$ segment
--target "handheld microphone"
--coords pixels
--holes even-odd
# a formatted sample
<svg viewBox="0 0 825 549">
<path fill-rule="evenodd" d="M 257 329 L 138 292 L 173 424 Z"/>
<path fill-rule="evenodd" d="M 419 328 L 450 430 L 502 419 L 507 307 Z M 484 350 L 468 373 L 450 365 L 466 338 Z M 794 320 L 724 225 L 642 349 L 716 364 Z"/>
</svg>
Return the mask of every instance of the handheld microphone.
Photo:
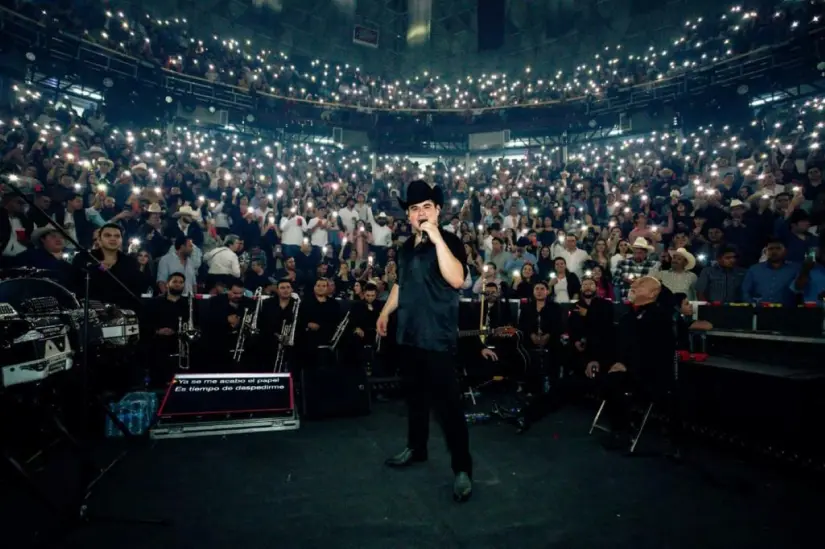
<svg viewBox="0 0 825 549">
<path fill-rule="evenodd" d="M 429 242 L 429 234 L 425 231 L 421 230 L 421 244 Z M 419 227 L 422 222 L 424 222 L 429 221 L 426 219 L 422 219 L 424 220 L 419 220 Z"/>
</svg>

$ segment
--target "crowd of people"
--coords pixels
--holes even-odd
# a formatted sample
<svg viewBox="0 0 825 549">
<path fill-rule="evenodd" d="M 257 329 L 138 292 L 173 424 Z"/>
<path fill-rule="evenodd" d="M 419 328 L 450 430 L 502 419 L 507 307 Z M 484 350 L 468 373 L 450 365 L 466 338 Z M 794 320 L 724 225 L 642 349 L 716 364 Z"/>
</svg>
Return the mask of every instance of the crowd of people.
<svg viewBox="0 0 825 549">
<path fill-rule="evenodd" d="M 258 138 L 185 127 L 114 129 L 99 112 L 78 113 L 64 103 L 47 101 L 21 84 L 15 87 L 17 99 L 2 115 L 3 171 L 30 192 L 33 207 L 8 189 L 3 192 L 0 228 L 3 267 L 37 267 L 56 272 L 67 285 L 72 285 L 70 264 L 77 247 L 107 250 L 106 228 L 118 228 L 117 261 L 130 265 L 127 283 L 136 295 L 161 295 L 171 272 L 186 274 L 184 294 L 212 292 L 221 280 L 242 279 L 247 290 L 274 293 L 278 279 L 289 278 L 299 290 L 325 278 L 331 296 L 359 299 L 367 282 L 376 285 L 380 300 L 397 280 L 396 250 L 410 235 L 409 225 L 397 202 L 410 180 L 421 178 L 444 186 L 447 196 L 441 223 L 464 242 L 470 274 L 462 291 L 470 298 L 492 283 L 507 297 L 531 298 L 536 280 L 549 282 L 552 301 L 571 302 L 578 300 L 583 274 L 596 278 L 599 295 L 622 301 L 632 280 L 651 273 L 674 292 L 684 292 L 692 301 L 793 303 L 818 301 L 825 290 L 820 244 L 825 200 L 818 133 L 823 126 L 821 98 L 772 110 L 741 128 L 707 126 L 689 134 L 676 130 L 585 145 L 562 160 L 560 151 L 531 151 L 517 158 L 479 159 L 467 166 L 463 159 L 442 159 L 425 167 L 412 159 L 308 145 L 283 145 Z M 66 241 L 43 217 L 48 215 L 72 237 Z M 117 295 L 96 295 L 103 300 L 117 301 Z M 91 289 L 98 294 L 110 288 L 105 285 Z"/>
<path fill-rule="evenodd" d="M 282 51 L 263 49 L 251 41 L 225 36 L 203 36 L 182 17 L 161 19 L 130 3 L 118 10 L 115 3 L 79 12 L 66 5 L 13 0 L 10 7 L 32 19 L 158 66 L 213 82 L 293 100 L 393 110 L 430 109 L 466 111 L 520 105 L 534 105 L 581 97 L 600 97 L 635 86 L 673 77 L 742 55 L 764 46 L 779 44 L 801 34 L 815 31 L 821 23 L 822 6 L 821 2 L 785 2 L 774 5 L 733 6 L 686 20 L 680 34 L 665 43 L 652 44 L 643 52 L 626 51 L 620 44 L 606 45 L 593 58 L 574 67 L 545 68 L 520 67 L 515 72 L 468 75 L 439 75 L 427 70 L 415 75 L 372 74 L 344 60 L 294 59 Z"/>
</svg>

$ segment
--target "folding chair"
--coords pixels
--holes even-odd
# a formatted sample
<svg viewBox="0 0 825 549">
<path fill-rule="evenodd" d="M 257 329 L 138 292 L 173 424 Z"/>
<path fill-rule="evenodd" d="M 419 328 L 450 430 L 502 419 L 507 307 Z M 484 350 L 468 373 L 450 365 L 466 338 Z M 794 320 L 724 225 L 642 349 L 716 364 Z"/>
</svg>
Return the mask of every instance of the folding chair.
<svg viewBox="0 0 825 549">
<path fill-rule="evenodd" d="M 644 430 L 653 408 L 653 402 L 650 402 L 645 411 L 641 424 L 631 440 L 630 453 L 634 453 L 637 445 Z M 606 432 L 611 432 L 611 429 L 598 423 L 600 417 L 606 405 L 607 400 L 603 400 L 592 423 L 589 433 L 591 436 L 595 428 Z M 626 396 L 632 396 L 631 394 L 626 394 Z"/>
</svg>

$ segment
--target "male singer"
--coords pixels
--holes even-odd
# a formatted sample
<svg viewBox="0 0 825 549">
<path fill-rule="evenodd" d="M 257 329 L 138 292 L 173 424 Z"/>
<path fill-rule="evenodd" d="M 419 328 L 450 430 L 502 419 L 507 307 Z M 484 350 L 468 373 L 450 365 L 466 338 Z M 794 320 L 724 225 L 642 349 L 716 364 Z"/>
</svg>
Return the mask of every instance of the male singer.
<svg viewBox="0 0 825 549">
<path fill-rule="evenodd" d="M 408 384 L 408 441 L 405 450 L 385 461 L 389 467 L 402 467 L 426 460 L 431 408 L 433 404 L 439 414 L 452 459 L 452 468 L 455 475 L 453 497 L 458 502 L 466 501 L 472 493 L 472 461 L 469 450 L 469 440 L 453 358 L 457 341 L 459 296 L 457 291 L 464 283 L 466 275 L 466 255 L 461 240 L 452 233 L 440 230 L 437 220 L 444 202 L 441 187 L 431 187 L 422 179 L 409 183 L 406 202 L 399 200 L 401 207 L 406 210 L 415 237 L 406 240 L 398 254 L 398 279 L 376 323 L 378 334 L 386 337 L 389 315 L 398 310 L 397 337 L 400 357 L 404 357 L 404 376 Z"/>
</svg>

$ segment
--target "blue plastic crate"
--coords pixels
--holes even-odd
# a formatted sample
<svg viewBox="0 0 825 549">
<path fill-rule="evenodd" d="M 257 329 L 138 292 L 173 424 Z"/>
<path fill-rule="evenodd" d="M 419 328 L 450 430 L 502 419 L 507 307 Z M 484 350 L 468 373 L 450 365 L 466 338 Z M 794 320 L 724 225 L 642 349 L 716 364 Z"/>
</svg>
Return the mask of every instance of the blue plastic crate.
<svg viewBox="0 0 825 549">
<path fill-rule="evenodd" d="M 149 392 L 134 392 L 126 395 L 117 403 L 110 405 L 111 410 L 133 435 L 141 435 L 145 434 L 157 414 L 158 402 L 157 395 Z M 107 415 L 105 430 L 105 437 L 110 438 L 122 437 L 123 433 L 119 430 L 113 421 Z"/>
</svg>

